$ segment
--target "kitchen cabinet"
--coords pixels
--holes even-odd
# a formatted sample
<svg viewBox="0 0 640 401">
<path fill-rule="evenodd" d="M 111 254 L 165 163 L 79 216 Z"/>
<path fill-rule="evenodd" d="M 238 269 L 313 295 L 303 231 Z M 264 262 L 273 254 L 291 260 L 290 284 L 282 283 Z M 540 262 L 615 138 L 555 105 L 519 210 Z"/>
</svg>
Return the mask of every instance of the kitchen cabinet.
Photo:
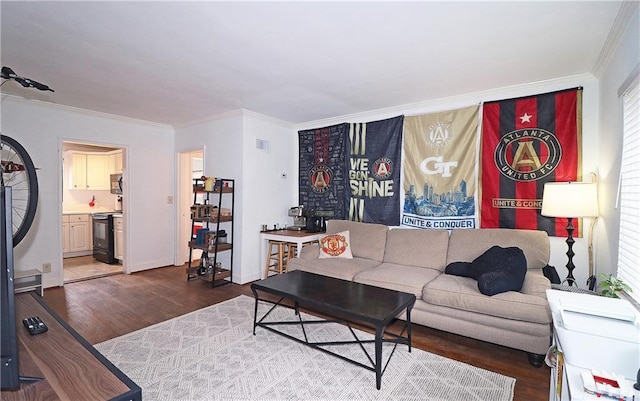
<svg viewBox="0 0 640 401">
<path fill-rule="evenodd" d="M 70 188 L 78 190 L 110 190 L 110 175 L 113 171 L 113 156 L 101 153 L 94 153 L 72 152 L 72 175 Z"/>
<path fill-rule="evenodd" d="M 67 255 L 70 251 L 70 247 L 69 222 L 69 216 L 67 215 L 63 215 L 62 220 L 62 227 L 63 249 L 63 255 Z"/>
<path fill-rule="evenodd" d="M 123 217 L 114 215 L 113 221 L 114 223 L 114 249 L 115 247 L 114 256 L 121 264 L 123 260 L 124 246 L 124 228 Z"/>
<path fill-rule="evenodd" d="M 91 255 L 93 253 L 92 248 L 91 218 L 89 214 L 66 214 L 62 216 L 63 255 L 64 258 L 71 257 Z"/>
<path fill-rule="evenodd" d="M 191 209 L 192 228 L 191 226 L 192 238 L 189 244 L 189 260 L 187 268 L 187 280 L 199 278 L 211 282 L 211 286 L 215 287 L 232 282 L 233 263 L 234 203 L 234 180 L 217 178 L 212 186 L 201 179 L 195 179 L 193 188 L 194 198 L 194 203 Z M 199 265 L 193 265 L 193 250 L 202 250 Z M 230 254 L 223 264 L 221 256 L 222 252 Z M 205 204 L 199 204 L 198 200 L 203 196 Z"/>
<path fill-rule="evenodd" d="M 120 150 L 115 152 L 110 156 L 112 157 L 113 165 L 112 173 L 116 174 L 118 173 L 122 173 L 124 169 L 123 156 L 123 152 Z"/>
</svg>

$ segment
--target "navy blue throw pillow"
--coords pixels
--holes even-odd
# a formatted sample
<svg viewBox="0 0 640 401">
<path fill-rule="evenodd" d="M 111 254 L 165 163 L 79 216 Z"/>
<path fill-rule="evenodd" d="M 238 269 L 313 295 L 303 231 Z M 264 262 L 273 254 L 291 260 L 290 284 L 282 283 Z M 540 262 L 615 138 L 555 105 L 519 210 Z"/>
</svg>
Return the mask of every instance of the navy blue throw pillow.
<svg viewBox="0 0 640 401">
<path fill-rule="evenodd" d="M 467 277 L 471 277 L 472 263 L 468 262 L 453 262 L 446 266 L 445 271 L 446 274 L 454 275 L 458 276 Z"/>
<path fill-rule="evenodd" d="M 516 247 L 503 248 L 495 245 L 473 261 L 473 265 L 472 269 L 478 283 L 478 289 L 482 293 L 489 296 L 508 291 L 520 291 L 522 287 L 526 273 L 527 267 L 526 257 L 521 249 Z"/>
<path fill-rule="evenodd" d="M 490 296 L 500 293 L 510 291 L 520 291 L 523 284 L 527 269 L 527 264 L 525 254 L 520 248 L 514 247 L 503 248 L 499 246 L 494 246 L 486 251 L 472 262 L 458 262 L 450 263 L 445 269 L 445 273 L 460 276 L 473 278 L 478 281 L 478 289 L 482 294 Z"/>
</svg>

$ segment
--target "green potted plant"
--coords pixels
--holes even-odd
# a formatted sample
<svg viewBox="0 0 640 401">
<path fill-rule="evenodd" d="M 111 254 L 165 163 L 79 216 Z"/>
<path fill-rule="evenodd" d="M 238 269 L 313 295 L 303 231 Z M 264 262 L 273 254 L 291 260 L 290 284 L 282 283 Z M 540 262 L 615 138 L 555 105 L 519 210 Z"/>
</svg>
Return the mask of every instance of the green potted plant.
<svg viewBox="0 0 640 401">
<path fill-rule="evenodd" d="M 604 273 L 600 274 L 601 282 L 601 295 L 606 297 L 615 298 L 619 298 L 618 293 L 624 291 L 631 292 L 632 290 L 630 286 L 626 284 L 623 280 L 617 278 L 610 274 L 608 275 Z"/>
</svg>

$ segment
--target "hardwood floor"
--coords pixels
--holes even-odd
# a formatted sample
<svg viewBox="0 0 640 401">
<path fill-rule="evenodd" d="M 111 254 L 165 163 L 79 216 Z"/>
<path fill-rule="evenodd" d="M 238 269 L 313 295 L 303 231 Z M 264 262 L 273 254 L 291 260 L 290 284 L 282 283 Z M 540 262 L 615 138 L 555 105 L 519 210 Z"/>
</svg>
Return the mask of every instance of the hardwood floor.
<svg viewBox="0 0 640 401">
<path fill-rule="evenodd" d="M 99 343 L 174 317 L 242 295 L 253 296 L 249 284 L 241 285 L 231 284 L 212 289 L 206 282 L 198 280 L 187 281 L 184 267 L 166 267 L 128 275 L 122 274 L 67 284 L 63 287 L 46 289 L 44 299 L 59 315 L 92 344 Z M 413 345 L 417 348 L 512 377 L 516 379 L 514 401 L 536 401 L 548 400 L 550 369 L 545 365 L 539 368 L 532 367 L 528 362 L 527 353 L 417 325 L 412 325 Z"/>
</svg>

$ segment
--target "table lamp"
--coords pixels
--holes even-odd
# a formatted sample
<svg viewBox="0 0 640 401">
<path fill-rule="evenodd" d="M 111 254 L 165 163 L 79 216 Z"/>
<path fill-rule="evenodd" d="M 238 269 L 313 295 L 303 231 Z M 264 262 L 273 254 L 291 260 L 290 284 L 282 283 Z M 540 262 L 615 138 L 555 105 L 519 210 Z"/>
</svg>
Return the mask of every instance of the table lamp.
<svg viewBox="0 0 640 401">
<path fill-rule="evenodd" d="M 567 228 L 567 239 L 566 241 L 568 248 L 566 255 L 568 256 L 568 262 L 566 266 L 568 271 L 567 281 L 570 286 L 575 282 L 573 271 L 575 267 L 573 260 L 574 253 L 572 249 L 574 243 L 573 234 L 574 229 L 573 222 L 573 218 L 588 217 L 596 217 L 598 214 L 597 191 L 597 184 L 594 182 L 590 183 L 584 182 L 552 182 L 544 184 L 541 215 L 549 217 L 564 217 L 568 219 Z"/>
</svg>

